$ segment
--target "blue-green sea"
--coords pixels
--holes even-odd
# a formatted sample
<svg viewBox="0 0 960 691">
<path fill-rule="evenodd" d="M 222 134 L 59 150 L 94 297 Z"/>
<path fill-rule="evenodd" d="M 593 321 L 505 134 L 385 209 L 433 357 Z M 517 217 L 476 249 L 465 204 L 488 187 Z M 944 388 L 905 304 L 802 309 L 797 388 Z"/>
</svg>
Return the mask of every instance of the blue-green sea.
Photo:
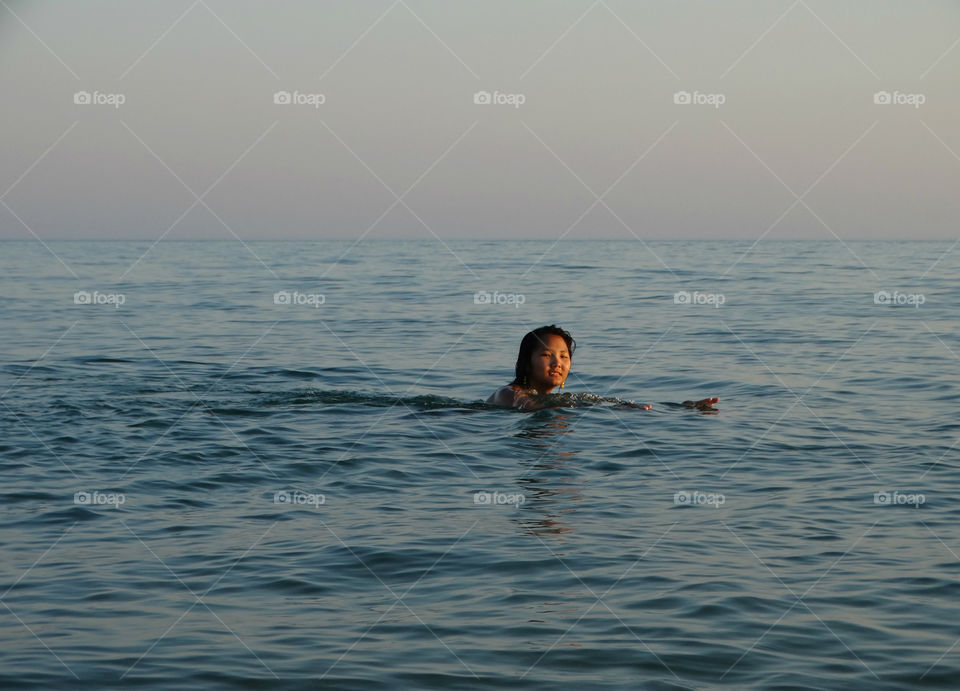
<svg viewBox="0 0 960 691">
<path fill-rule="evenodd" d="M 0 688 L 245 688 L 950 689 L 960 681 L 960 321 L 960 251 L 945 242 L 444 241 L 428 240 L 358 242 L 1 242 L 0 263 Z M 511 379 L 521 336 L 544 323 L 562 325 L 578 342 L 571 373 L 556 407 L 528 413 L 485 406 L 486 396 Z M 718 395 L 717 411 L 699 412 L 675 403 Z M 622 406 L 623 402 L 652 403 L 651 411 Z"/>
</svg>

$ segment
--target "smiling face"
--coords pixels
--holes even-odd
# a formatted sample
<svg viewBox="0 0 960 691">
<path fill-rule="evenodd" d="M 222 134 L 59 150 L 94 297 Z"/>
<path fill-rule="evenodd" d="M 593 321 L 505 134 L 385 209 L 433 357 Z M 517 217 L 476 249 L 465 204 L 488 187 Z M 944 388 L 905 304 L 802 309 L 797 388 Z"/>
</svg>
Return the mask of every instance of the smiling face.
<svg viewBox="0 0 960 691">
<path fill-rule="evenodd" d="M 561 385 L 567 377 L 571 364 L 571 357 L 566 342 L 560 335 L 548 334 L 543 337 L 531 355 L 530 371 L 531 379 L 530 386 L 541 393 L 549 393 L 552 389 Z"/>
</svg>

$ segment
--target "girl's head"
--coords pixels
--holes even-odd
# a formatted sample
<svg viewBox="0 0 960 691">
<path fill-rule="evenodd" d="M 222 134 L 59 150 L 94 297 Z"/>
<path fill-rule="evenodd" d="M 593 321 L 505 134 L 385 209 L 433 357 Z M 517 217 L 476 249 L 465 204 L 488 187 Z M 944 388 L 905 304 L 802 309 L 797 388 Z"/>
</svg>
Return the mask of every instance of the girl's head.
<svg viewBox="0 0 960 691">
<path fill-rule="evenodd" d="M 515 378 L 512 385 L 535 389 L 545 394 L 555 387 L 562 385 L 568 375 L 576 345 L 575 341 L 569 333 L 556 325 L 540 327 L 526 334 L 521 342 L 515 369 Z"/>
</svg>

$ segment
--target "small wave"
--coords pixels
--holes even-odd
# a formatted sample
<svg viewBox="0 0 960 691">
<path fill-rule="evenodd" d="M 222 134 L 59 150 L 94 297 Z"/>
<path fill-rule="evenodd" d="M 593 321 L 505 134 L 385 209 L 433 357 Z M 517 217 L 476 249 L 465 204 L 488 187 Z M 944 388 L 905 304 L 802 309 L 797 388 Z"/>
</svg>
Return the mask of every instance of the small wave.
<svg viewBox="0 0 960 691">
<path fill-rule="evenodd" d="M 296 391 L 271 394 L 261 398 L 260 403 L 265 406 L 307 405 L 312 404 L 341 405 L 359 405 L 371 407 L 383 407 L 404 406 L 427 410 L 438 409 L 468 409 L 477 410 L 492 409 L 493 407 L 479 401 L 463 401 L 435 395 L 399 396 L 376 394 L 347 390 L 333 390 L 305 389 Z"/>
<path fill-rule="evenodd" d="M 264 406 L 308 405 L 313 404 L 340 405 L 359 405 L 373 407 L 392 407 L 397 406 L 414 408 L 421 410 L 459 409 L 464 410 L 504 410 L 499 406 L 493 406 L 477 400 L 465 401 L 431 394 L 411 396 L 395 396 L 347 390 L 302 389 L 295 391 L 276 393 L 264 396 L 259 403 Z M 582 392 L 536 395 L 531 397 L 537 402 L 549 407 L 573 408 L 603 406 L 635 407 L 639 404 L 632 401 L 589 393 Z"/>
</svg>

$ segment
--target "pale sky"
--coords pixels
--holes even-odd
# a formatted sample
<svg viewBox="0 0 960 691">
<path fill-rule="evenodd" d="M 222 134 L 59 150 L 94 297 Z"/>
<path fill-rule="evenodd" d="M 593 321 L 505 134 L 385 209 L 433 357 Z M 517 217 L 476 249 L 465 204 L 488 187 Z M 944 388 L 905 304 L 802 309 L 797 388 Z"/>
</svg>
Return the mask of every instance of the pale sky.
<svg viewBox="0 0 960 691">
<path fill-rule="evenodd" d="M 250 239 L 401 238 L 582 238 L 955 239 L 960 228 L 960 4 L 954 0 L 894 1 L 777 0 L 698 2 L 615 0 L 373 0 L 281 2 L 223 0 L 33 1 L 0 1 L 0 239 Z M 297 93 L 303 103 L 273 103 L 276 92 Z M 474 103 L 479 91 L 503 103 Z M 74 103 L 78 91 L 101 103 Z"/>
</svg>

